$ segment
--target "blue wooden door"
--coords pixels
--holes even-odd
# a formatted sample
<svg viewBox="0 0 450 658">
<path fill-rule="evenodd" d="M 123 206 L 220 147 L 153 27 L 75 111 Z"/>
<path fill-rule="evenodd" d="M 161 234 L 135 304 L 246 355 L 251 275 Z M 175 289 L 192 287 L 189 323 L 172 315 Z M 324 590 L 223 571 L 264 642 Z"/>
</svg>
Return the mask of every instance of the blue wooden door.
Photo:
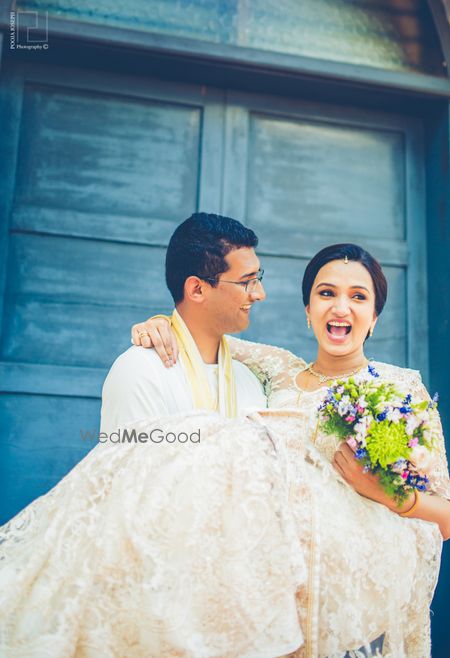
<svg viewBox="0 0 450 658">
<path fill-rule="evenodd" d="M 420 369 L 426 381 L 428 370 L 426 315 L 416 310 L 426 307 L 426 229 L 425 225 L 422 140 L 420 122 L 398 115 L 239 93 L 227 93 L 225 170 L 224 211 L 242 218 L 261 236 L 260 249 L 266 271 L 265 281 L 268 297 L 264 305 L 256 305 L 254 323 L 247 334 L 261 341 L 282 344 L 308 359 L 314 358 L 315 342 L 312 332 L 308 332 L 301 299 L 301 279 L 308 260 L 325 245 L 342 242 L 354 242 L 369 250 L 381 261 L 389 281 L 389 298 L 373 337 L 367 344 L 368 355 L 380 360 Z"/>
<path fill-rule="evenodd" d="M 172 306 L 164 285 L 164 247 L 178 222 L 199 207 L 219 207 L 220 198 L 223 92 L 193 86 L 187 87 L 155 81 L 28 66 L 2 73 L 0 93 L 0 137 L 3 149 L 1 185 L 2 326 L 0 364 L 1 466 L 1 524 L 40 494 L 52 487 L 95 443 L 85 437 L 98 431 L 101 385 L 114 358 L 129 346 L 130 324 L 158 310 L 169 311 Z"/>
<path fill-rule="evenodd" d="M 231 214 L 253 227 L 261 237 L 260 252 L 267 275 L 268 300 L 257 308 L 248 337 L 284 345 L 309 358 L 314 344 L 306 329 L 300 298 L 300 281 L 306 262 L 320 247 L 337 241 L 354 240 L 375 253 L 385 265 L 391 289 L 389 301 L 369 350 L 374 357 L 427 370 L 425 315 L 415 310 L 426 302 L 425 247 L 420 125 L 401 116 L 206 88 L 133 77 L 27 65 L 2 72 L 0 91 L 0 137 L 5 157 L 1 159 L 0 237 L 2 334 L 0 347 L 1 487 L 1 521 L 5 521 L 27 503 L 54 485 L 92 446 L 98 426 L 101 385 L 109 365 L 129 344 L 129 326 L 135 321 L 172 308 L 163 275 L 164 249 L 175 226 L 196 209 Z"/>
</svg>

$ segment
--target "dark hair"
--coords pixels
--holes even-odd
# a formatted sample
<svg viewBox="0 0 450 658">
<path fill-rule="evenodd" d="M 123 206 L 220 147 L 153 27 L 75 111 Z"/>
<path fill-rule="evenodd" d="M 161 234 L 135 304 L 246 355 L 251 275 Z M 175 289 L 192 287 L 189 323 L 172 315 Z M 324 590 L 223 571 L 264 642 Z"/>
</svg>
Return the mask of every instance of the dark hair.
<svg viewBox="0 0 450 658">
<path fill-rule="evenodd" d="M 303 302 L 306 307 L 310 301 L 310 295 L 313 283 L 320 269 L 329 262 L 337 260 L 344 260 L 346 256 L 349 261 L 353 261 L 358 262 L 366 268 L 370 275 L 373 283 L 375 294 L 375 311 L 378 317 L 381 313 L 385 304 L 387 296 L 387 282 L 379 262 L 368 252 L 361 247 L 351 243 L 345 243 L 341 244 L 337 244 L 326 247 L 317 253 L 308 264 L 305 271 L 302 283 Z"/>
<path fill-rule="evenodd" d="M 204 279 L 214 279 L 220 274 L 230 269 L 224 258 L 229 252 L 242 247 L 256 247 L 258 239 L 254 232 L 236 220 L 228 217 L 206 213 L 195 213 L 177 227 L 170 240 L 166 255 L 166 282 L 175 304 L 183 300 L 184 294 L 184 283 L 189 276 L 197 276 Z M 216 285 L 215 281 L 211 281 L 211 285 Z"/>
</svg>

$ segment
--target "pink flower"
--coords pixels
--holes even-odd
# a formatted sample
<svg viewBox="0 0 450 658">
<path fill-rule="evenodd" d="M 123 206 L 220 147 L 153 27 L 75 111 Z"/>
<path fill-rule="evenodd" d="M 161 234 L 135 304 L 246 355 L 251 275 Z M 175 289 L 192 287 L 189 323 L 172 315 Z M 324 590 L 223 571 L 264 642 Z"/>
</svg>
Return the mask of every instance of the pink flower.
<svg viewBox="0 0 450 658">
<path fill-rule="evenodd" d="M 412 448 L 418 445 L 419 441 L 420 440 L 416 437 L 414 437 L 408 442 L 408 446 Z"/>
<path fill-rule="evenodd" d="M 403 471 L 401 475 L 401 477 L 405 480 L 407 479 L 408 475 L 408 471 Z"/>
<path fill-rule="evenodd" d="M 351 423 L 355 421 L 355 416 L 349 415 L 345 418 L 346 422 Z"/>
</svg>

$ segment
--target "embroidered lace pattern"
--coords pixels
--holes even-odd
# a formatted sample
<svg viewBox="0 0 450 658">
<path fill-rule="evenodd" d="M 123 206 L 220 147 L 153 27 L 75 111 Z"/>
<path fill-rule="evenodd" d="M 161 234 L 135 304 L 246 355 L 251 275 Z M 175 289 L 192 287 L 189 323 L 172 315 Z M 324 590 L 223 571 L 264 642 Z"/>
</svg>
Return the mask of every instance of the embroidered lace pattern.
<svg viewBox="0 0 450 658">
<path fill-rule="evenodd" d="M 429 608 L 439 569 L 441 537 L 436 524 L 400 517 L 381 505 L 360 496 L 336 474 L 330 463 L 336 445 L 317 431 L 317 408 L 325 389 L 305 394 L 295 384 L 295 377 L 306 364 L 286 350 L 229 339 L 235 355 L 255 371 L 266 387 L 271 408 L 234 421 L 199 412 L 179 417 L 152 419 L 135 427 L 137 433 L 160 427 L 161 434 L 200 431 L 201 443 L 99 444 L 50 492 L 33 502 L 0 530 L 0 655 L 5 658 L 214 658 L 273 658 L 287 654 L 299 658 L 342 658 L 349 649 L 359 658 L 370 654 L 370 643 L 384 633 L 383 658 L 425 658 L 430 655 Z M 418 373 L 377 363 L 380 374 L 415 396 L 427 396 Z M 436 424 L 438 447 L 432 476 L 433 492 L 448 496 L 449 486 L 441 428 Z"/>
<path fill-rule="evenodd" d="M 312 392 L 303 391 L 296 383 L 297 376 L 306 366 L 304 361 L 287 351 L 265 345 L 251 343 L 234 338 L 230 340 L 233 357 L 243 361 L 263 382 L 269 392 L 269 407 L 283 414 L 286 427 L 281 431 L 293 469 L 302 463 L 295 454 L 303 451 L 306 456 L 305 462 L 316 465 L 303 479 L 316 505 L 316 555 L 310 556 L 310 564 L 319 564 L 315 572 L 310 573 L 309 596 L 318 599 L 305 613 L 304 594 L 299 598 L 299 612 L 307 637 L 305 646 L 293 655 L 341 656 L 341 630 L 351 625 L 355 632 L 346 648 L 354 649 L 375 638 L 382 631 L 386 634 L 382 656 L 423 658 L 430 655 L 430 632 L 429 609 L 438 573 L 442 540 L 437 525 L 419 520 L 401 518 L 383 506 L 360 496 L 336 474 L 330 463 L 337 448 L 336 439 L 317 430 L 317 410 L 325 394 L 326 386 Z M 411 394 L 414 400 L 430 399 L 418 372 L 384 363 L 373 362 L 381 378 L 394 383 L 400 391 Z M 435 459 L 429 474 L 432 493 L 450 499 L 450 485 L 442 427 L 437 413 L 434 427 Z M 299 495 L 292 501 L 298 515 L 306 512 Z M 287 426 L 295 414 L 299 428 L 295 434 Z M 293 477 L 294 482 L 302 481 L 298 475 Z M 410 602 L 408 592 L 415 592 Z M 371 619 L 365 617 L 369 610 Z M 384 613 L 384 619 L 376 618 Z"/>
<path fill-rule="evenodd" d="M 276 656 L 296 649 L 303 641 L 296 608 L 295 592 L 305 582 L 306 568 L 288 504 L 284 477 L 272 443 L 262 426 L 249 420 L 228 421 L 218 416 L 198 413 L 185 418 L 155 419 L 150 426 L 165 433 L 202 431 L 200 444 L 99 444 L 48 494 L 36 500 L 0 530 L 0 655 L 4 658 L 153 658 L 229 656 Z M 137 431 L 148 431 L 150 427 L 139 425 Z"/>
</svg>

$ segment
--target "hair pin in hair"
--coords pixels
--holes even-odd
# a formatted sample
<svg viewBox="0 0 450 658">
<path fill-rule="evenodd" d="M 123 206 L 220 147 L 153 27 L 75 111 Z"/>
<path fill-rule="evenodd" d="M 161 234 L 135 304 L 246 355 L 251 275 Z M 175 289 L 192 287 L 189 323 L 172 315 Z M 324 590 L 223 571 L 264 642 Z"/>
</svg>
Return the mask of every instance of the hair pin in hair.
<svg viewBox="0 0 450 658">
<path fill-rule="evenodd" d="M 345 255 L 344 259 L 344 263 L 347 264 L 349 263 L 349 260 L 347 255 Z"/>
</svg>

